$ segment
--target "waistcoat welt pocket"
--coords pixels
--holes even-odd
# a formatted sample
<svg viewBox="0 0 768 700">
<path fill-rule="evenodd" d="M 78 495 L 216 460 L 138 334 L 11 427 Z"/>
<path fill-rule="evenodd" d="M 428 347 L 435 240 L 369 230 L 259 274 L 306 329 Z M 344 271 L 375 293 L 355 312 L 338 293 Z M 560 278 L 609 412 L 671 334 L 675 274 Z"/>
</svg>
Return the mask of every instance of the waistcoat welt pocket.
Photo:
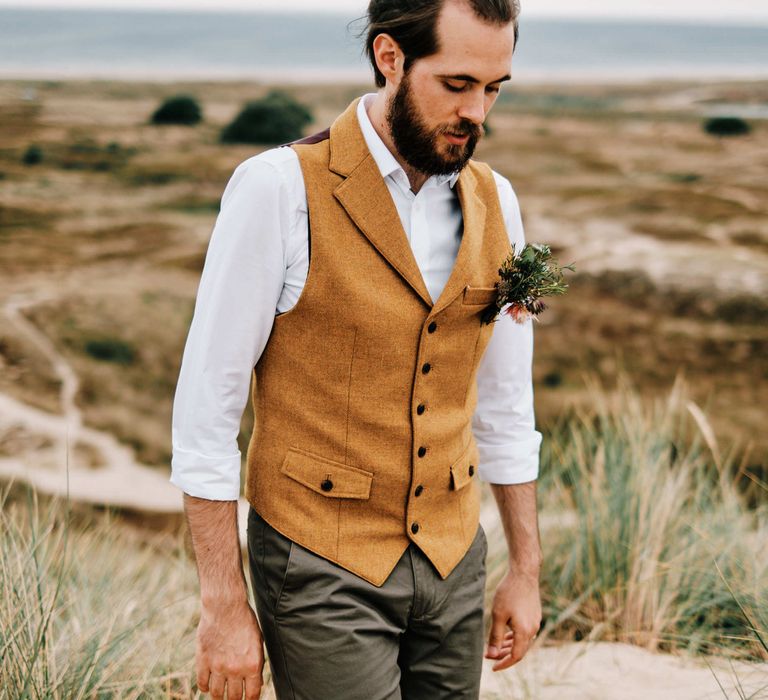
<svg viewBox="0 0 768 700">
<path fill-rule="evenodd" d="M 488 305 L 495 301 L 498 291 L 496 287 L 475 287 L 469 286 L 465 288 L 463 296 L 463 304 L 468 305 Z"/>
<path fill-rule="evenodd" d="M 451 485 L 454 490 L 459 490 L 471 482 L 478 469 L 478 460 L 479 454 L 475 442 L 471 441 L 462 454 L 454 463 L 450 468 L 451 476 Z"/>
<path fill-rule="evenodd" d="M 370 490 L 373 474 L 361 469 L 325 458 L 297 448 L 289 448 L 281 468 L 281 472 L 299 483 L 321 495 L 330 498 L 368 499 L 370 495 Z"/>
</svg>

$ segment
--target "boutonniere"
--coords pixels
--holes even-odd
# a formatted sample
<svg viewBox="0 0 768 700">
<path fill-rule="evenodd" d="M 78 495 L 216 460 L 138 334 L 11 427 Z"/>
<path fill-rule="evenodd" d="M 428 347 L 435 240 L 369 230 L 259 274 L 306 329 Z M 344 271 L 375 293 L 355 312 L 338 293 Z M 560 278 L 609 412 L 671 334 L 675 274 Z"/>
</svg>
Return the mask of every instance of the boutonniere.
<svg viewBox="0 0 768 700">
<path fill-rule="evenodd" d="M 526 244 L 518 255 L 513 244 L 512 250 L 499 269 L 500 280 L 496 283 L 498 293 L 495 302 L 487 307 L 483 313 L 482 322 L 488 324 L 495 321 L 500 311 L 511 316 L 517 323 L 523 323 L 529 318 L 536 320 L 538 315 L 547 308 L 541 298 L 545 296 L 563 295 L 569 286 L 564 283 L 562 270 L 575 270 L 572 264 L 561 267 L 551 253 L 550 246 L 542 244 Z"/>
</svg>

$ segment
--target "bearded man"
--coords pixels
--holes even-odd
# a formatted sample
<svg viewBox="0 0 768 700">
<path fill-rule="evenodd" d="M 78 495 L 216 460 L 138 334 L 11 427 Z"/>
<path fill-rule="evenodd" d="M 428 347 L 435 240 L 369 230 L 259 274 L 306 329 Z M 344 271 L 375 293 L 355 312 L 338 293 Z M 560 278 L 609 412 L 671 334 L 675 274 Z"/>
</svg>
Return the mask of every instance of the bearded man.
<svg viewBox="0 0 768 700">
<path fill-rule="evenodd" d="M 201 612 L 196 645 L 197 683 L 214 697 L 260 696 L 265 645 L 277 698 L 298 700 L 477 699 L 483 658 L 483 605 L 487 543 L 479 519 L 479 479 L 491 483 L 508 543 L 508 569 L 494 595 L 486 656 L 498 671 L 522 659 L 541 624 L 539 580 L 541 556 L 535 500 L 541 435 L 534 427 L 531 374 L 532 328 L 503 315 L 494 323 L 482 323 L 483 313 L 495 299 L 498 268 L 514 243 L 519 251 L 525 240 L 517 198 L 508 180 L 471 158 L 501 84 L 510 78 L 519 9 L 516 0 L 371 0 L 368 11 L 367 49 L 379 91 L 357 98 L 325 132 L 254 156 L 239 165 L 227 186 L 207 254 L 174 401 L 172 482 L 182 489 L 200 579 Z M 247 453 L 248 551 L 257 614 L 250 608 L 238 541 L 236 501 L 240 492 L 240 456 L 236 440 L 252 374 L 255 423 Z"/>
</svg>

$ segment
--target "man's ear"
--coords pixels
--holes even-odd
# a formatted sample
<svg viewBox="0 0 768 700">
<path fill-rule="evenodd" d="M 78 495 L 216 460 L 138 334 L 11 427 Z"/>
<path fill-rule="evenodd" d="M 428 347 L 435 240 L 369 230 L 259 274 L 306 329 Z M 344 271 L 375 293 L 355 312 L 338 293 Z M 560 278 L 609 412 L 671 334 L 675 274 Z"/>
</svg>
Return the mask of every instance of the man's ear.
<svg viewBox="0 0 768 700">
<path fill-rule="evenodd" d="M 404 64 L 404 55 L 397 42 L 389 34 L 383 33 L 377 35 L 373 42 L 373 51 L 377 67 L 387 81 L 395 85 L 399 84 L 403 72 Z"/>
</svg>

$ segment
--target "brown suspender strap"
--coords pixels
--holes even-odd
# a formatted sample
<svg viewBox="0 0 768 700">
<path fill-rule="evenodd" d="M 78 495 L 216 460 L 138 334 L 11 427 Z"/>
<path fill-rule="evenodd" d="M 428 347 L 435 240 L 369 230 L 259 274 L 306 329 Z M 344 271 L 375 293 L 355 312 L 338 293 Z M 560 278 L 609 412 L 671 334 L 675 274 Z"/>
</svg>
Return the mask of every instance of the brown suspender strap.
<svg viewBox="0 0 768 700">
<path fill-rule="evenodd" d="M 326 128 L 325 130 L 292 142 L 280 145 L 283 147 L 294 145 L 314 144 L 329 139 L 330 135 L 330 128 Z"/>
</svg>

